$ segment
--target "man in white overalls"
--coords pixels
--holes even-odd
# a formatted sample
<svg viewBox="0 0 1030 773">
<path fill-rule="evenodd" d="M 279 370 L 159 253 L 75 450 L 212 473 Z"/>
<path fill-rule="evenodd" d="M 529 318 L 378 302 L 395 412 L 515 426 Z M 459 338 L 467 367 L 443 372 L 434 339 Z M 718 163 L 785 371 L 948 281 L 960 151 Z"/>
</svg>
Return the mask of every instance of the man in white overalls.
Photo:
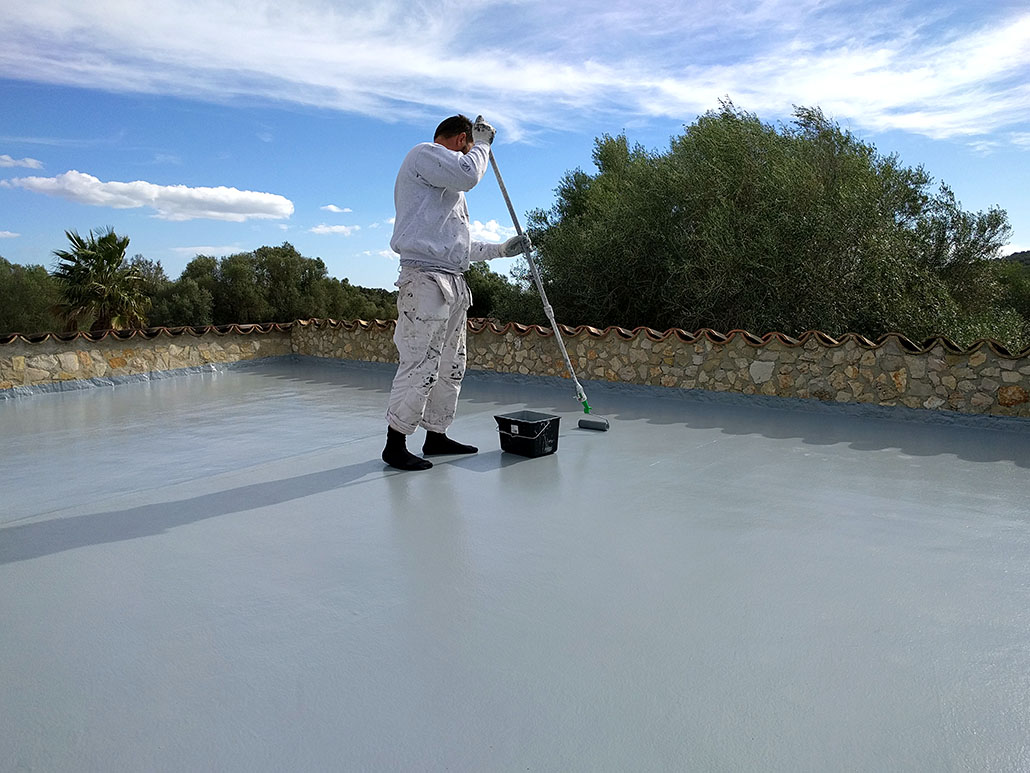
<svg viewBox="0 0 1030 773">
<path fill-rule="evenodd" d="M 390 247 L 400 256 L 398 315 L 394 340 L 399 353 L 399 364 L 392 387 L 387 418 L 389 427 L 382 459 L 391 466 L 403 470 L 430 469 L 433 463 L 408 452 L 405 439 L 421 426 L 428 430 L 422 450 L 424 455 L 477 453 L 477 448 L 448 439 L 445 432 L 453 421 L 466 364 L 466 313 L 472 300 L 464 275 L 471 262 L 519 255 L 529 246 L 528 237 L 515 237 L 502 244 L 471 241 L 465 194 L 485 176 L 495 129 L 481 120 L 474 125 L 462 114 L 445 119 L 436 130 L 433 143 L 421 143 L 410 151 L 401 166 L 395 185 L 396 218 Z"/>
</svg>

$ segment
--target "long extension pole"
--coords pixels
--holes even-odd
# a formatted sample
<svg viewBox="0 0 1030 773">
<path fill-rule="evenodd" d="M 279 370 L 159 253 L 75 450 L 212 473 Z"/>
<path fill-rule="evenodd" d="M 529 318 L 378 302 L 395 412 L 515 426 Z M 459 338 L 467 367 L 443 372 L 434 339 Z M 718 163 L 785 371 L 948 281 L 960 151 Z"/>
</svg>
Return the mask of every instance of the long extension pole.
<svg viewBox="0 0 1030 773">
<path fill-rule="evenodd" d="M 576 388 L 576 399 L 582 404 L 585 414 L 591 414 L 591 408 L 587 401 L 587 397 L 577 377 L 547 297 L 537 265 L 528 248 L 524 248 L 523 254 L 529 264 L 534 283 L 541 298 L 543 306 L 567 368 Z M 490 162 L 517 233 L 521 237 L 524 233 L 508 193 L 492 150 L 490 150 Z M 581 428 L 608 430 L 608 423 L 606 419 L 598 417 L 593 419 L 582 419 L 579 423 Z"/>
</svg>

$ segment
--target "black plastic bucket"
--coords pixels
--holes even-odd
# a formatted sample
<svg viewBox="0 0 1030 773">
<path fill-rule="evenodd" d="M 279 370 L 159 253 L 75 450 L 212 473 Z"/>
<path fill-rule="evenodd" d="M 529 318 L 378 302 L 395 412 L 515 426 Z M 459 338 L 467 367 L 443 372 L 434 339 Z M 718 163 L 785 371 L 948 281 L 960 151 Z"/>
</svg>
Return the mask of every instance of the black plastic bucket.
<svg viewBox="0 0 1030 773">
<path fill-rule="evenodd" d="M 557 452 L 560 416 L 525 410 L 494 417 L 498 426 L 501 450 L 507 452 L 529 457 L 537 457 Z"/>
</svg>

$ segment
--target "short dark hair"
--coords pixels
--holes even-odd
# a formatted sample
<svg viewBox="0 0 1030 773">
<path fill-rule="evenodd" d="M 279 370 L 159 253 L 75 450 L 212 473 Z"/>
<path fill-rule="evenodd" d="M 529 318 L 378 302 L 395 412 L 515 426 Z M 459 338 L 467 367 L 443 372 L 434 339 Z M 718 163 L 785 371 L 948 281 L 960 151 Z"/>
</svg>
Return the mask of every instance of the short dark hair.
<svg viewBox="0 0 1030 773">
<path fill-rule="evenodd" d="M 459 114 L 450 117 L 441 122 L 437 128 L 434 135 L 434 139 L 441 138 L 447 139 L 458 135 L 464 132 L 470 141 L 472 137 L 472 121 L 464 115 Z"/>
</svg>

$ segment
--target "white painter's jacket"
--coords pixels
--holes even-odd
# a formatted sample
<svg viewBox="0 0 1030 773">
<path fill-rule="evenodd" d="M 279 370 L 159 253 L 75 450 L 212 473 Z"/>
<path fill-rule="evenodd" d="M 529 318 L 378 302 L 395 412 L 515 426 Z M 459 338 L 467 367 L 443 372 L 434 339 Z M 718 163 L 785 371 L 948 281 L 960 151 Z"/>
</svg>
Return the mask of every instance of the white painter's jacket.
<svg viewBox="0 0 1030 773">
<path fill-rule="evenodd" d="M 390 247 L 400 255 L 400 265 L 426 270 L 460 274 L 467 270 L 471 261 L 489 260 L 500 257 L 500 245 L 483 242 L 472 242 L 469 230 L 469 217 L 464 193 L 474 187 L 483 177 L 489 164 L 489 145 L 477 144 L 466 154 L 448 149 L 439 144 L 426 142 L 415 146 L 402 163 L 395 185 L 396 218 Z"/>
</svg>

